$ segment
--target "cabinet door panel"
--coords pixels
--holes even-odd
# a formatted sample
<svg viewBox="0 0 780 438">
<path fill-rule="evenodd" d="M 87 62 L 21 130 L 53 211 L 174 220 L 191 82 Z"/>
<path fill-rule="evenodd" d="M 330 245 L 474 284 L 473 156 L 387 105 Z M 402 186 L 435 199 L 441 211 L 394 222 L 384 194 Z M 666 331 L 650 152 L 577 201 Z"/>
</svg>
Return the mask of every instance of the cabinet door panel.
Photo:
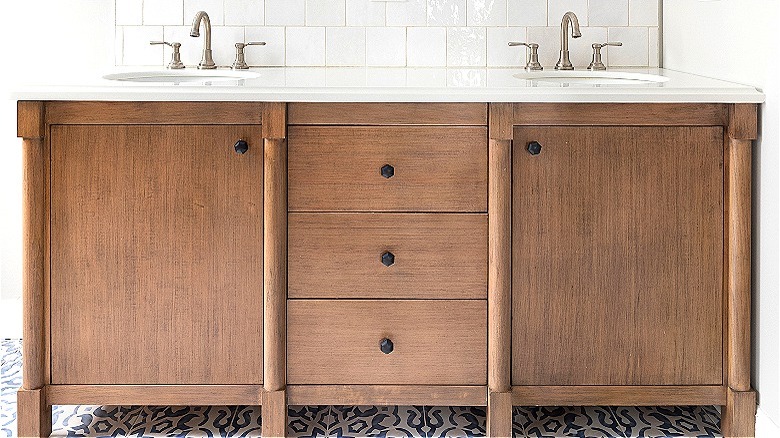
<svg viewBox="0 0 780 438">
<path fill-rule="evenodd" d="M 51 200 L 51 266 L 52 381 L 56 384 L 256 384 L 262 382 L 262 187 L 263 148 L 259 126 L 164 126 L 65 125 L 51 127 L 52 173 Z M 236 154 L 232 145 L 239 139 L 245 139 L 251 147 L 245 155 Z"/>
<path fill-rule="evenodd" d="M 514 385 L 679 385 L 722 384 L 723 132 L 722 127 L 517 127 L 514 132 L 513 173 L 513 327 L 512 380 Z M 541 154 L 531 155 L 525 147 L 534 140 L 542 144 Z"/>
</svg>

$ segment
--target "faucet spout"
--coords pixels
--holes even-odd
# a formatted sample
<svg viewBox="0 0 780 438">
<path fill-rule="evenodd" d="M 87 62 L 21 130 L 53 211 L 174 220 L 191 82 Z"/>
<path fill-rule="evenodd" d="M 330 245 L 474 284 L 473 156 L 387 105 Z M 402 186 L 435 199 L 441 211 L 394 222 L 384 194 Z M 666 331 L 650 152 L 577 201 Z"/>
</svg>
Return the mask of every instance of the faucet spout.
<svg viewBox="0 0 780 438">
<path fill-rule="evenodd" d="M 582 36 L 578 19 L 575 13 L 570 11 L 563 15 L 561 26 L 561 45 L 560 56 L 555 68 L 557 70 L 575 70 L 570 60 L 569 43 L 569 27 L 571 27 L 572 31 L 571 37 L 578 38 Z"/>
<path fill-rule="evenodd" d="M 193 37 L 199 37 L 201 24 L 202 22 L 204 25 L 204 46 L 202 59 L 198 66 L 199 69 L 215 69 L 216 67 L 212 57 L 211 40 L 211 23 L 208 14 L 204 11 L 199 11 L 195 15 L 191 29 L 190 36 Z"/>
</svg>

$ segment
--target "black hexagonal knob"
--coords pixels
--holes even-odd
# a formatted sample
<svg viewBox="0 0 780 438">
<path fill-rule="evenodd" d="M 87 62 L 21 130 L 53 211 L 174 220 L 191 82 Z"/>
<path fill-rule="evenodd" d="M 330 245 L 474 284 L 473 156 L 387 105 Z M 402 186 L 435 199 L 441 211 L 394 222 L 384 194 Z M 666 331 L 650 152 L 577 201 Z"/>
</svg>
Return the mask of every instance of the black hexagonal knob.
<svg viewBox="0 0 780 438">
<path fill-rule="evenodd" d="M 527 145 L 527 149 L 530 154 L 533 155 L 538 155 L 540 154 L 542 149 L 542 145 L 538 142 L 536 141 L 532 141 Z"/>
<path fill-rule="evenodd" d="M 385 338 L 380 341 L 380 350 L 385 354 L 389 354 L 393 352 L 394 347 L 393 343 L 390 339 L 386 338 Z"/>
<path fill-rule="evenodd" d="M 235 143 L 234 147 L 235 151 L 240 154 L 245 154 L 248 150 L 249 146 L 247 142 L 244 140 L 239 140 Z"/>
<path fill-rule="evenodd" d="M 388 179 L 394 176 L 394 167 L 388 164 L 385 164 L 381 169 L 381 174 L 383 177 Z"/>
<path fill-rule="evenodd" d="M 381 259 L 382 264 L 388 267 L 392 266 L 395 262 L 395 257 L 393 253 L 388 251 L 387 251 L 383 253 L 382 252 Z"/>
</svg>

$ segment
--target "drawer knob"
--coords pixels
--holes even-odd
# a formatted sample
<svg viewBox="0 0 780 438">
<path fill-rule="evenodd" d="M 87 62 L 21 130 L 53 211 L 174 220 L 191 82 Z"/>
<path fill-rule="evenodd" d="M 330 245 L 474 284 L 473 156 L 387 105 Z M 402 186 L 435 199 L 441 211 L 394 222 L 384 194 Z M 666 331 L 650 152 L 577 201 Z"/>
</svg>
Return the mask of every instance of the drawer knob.
<svg viewBox="0 0 780 438">
<path fill-rule="evenodd" d="M 527 145 L 527 149 L 530 154 L 533 155 L 538 155 L 540 154 L 542 149 L 542 145 L 538 142 L 536 141 L 532 141 Z"/>
<path fill-rule="evenodd" d="M 386 164 L 381 168 L 381 174 L 383 177 L 388 179 L 394 176 L 394 168 L 392 165 Z"/>
<path fill-rule="evenodd" d="M 385 252 L 381 254 L 381 261 L 384 266 L 388 267 L 392 266 L 395 262 L 395 257 L 393 253 L 388 251 Z"/>
<path fill-rule="evenodd" d="M 380 341 L 380 350 L 385 354 L 389 354 L 393 352 L 394 347 L 393 343 L 390 339 L 386 338 L 385 338 Z"/>
<path fill-rule="evenodd" d="M 249 147 L 248 143 L 244 140 L 239 140 L 235 143 L 234 147 L 235 151 L 240 154 L 244 154 L 248 151 Z"/>
</svg>

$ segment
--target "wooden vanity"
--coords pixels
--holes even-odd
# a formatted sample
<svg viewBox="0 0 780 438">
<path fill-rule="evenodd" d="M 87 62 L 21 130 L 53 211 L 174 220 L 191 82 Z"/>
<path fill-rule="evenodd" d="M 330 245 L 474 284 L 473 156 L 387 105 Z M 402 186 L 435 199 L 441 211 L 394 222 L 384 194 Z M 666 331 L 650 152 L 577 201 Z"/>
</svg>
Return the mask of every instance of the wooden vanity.
<svg viewBox="0 0 780 438">
<path fill-rule="evenodd" d="M 753 436 L 757 398 L 750 381 L 751 149 L 757 134 L 756 104 L 604 103 L 318 103 L 19 101 L 18 132 L 24 146 L 24 376 L 18 399 L 19 436 L 42 436 L 50 433 L 52 404 L 167 405 L 263 405 L 263 437 L 285 436 L 287 405 L 487 405 L 489 436 L 510 437 L 512 405 L 721 405 L 724 436 Z"/>
</svg>

